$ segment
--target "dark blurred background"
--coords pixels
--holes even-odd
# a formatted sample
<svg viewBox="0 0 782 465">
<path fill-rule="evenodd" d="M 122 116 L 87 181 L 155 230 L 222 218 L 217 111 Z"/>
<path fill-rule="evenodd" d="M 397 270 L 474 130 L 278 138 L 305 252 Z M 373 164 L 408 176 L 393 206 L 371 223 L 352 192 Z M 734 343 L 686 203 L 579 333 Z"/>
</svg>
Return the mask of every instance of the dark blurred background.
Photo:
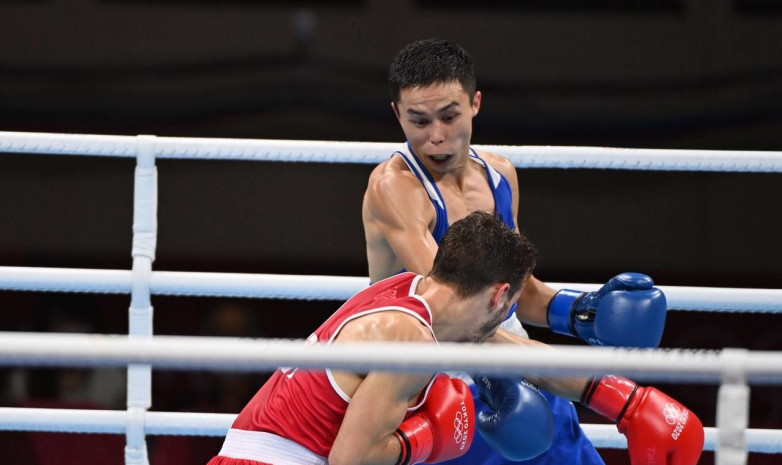
<svg viewBox="0 0 782 465">
<path fill-rule="evenodd" d="M 403 137 L 389 106 L 385 72 L 396 51 L 410 41 L 431 36 L 456 40 L 472 54 L 484 99 L 472 141 L 477 144 L 572 145 L 731 150 L 781 150 L 782 141 L 782 2 L 778 0 L 452 0 L 210 1 L 189 0 L 1 0 L 0 5 L 0 130 L 107 134 L 401 142 Z M 551 282 L 602 282 L 621 271 L 642 271 L 664 285 L 782 288 L 780 174 L 691 173 L 582 170 L 518 170 L 521 188 L 520 224 L 541 250 L 537 276 Z M 349 275 L 367 276 L 360 206 L 371 165 L 348 165 L 159 160 L 159 228 L 156 270 Z M 128 159 L 0 154 L 0 266 L 130 269 L 133 161 Z M 154 297 L 156 334 L 306 338 L 340 303 Z M 0 292 L 1 330 L 126 333 L 129 297 Z M 0 405 L 124 409 L 124 373 L 108 370 L 0 370 Z M 781 316 L 672 311 L 662 345 L 675 348 L 780 350 Z M 153 410 L 237 413 L 262 382 L 265 375 L 188 372 L 154 372 Z M 18 447 L 17 463 L 122 463 L 123 436 L 0 433 L 0 443 Z M 152 464 L 203 463 L 219 450 L 221 439 L 149 437 Z M 751 427 L 782 428 L 780 387 L 752 387 Z M 696 411 L 708 426 L 714 426 L 716 386 L 660 386 Z M 535 329 L 531 335 L 553 344 L 577 342 Z M 627 463 L 624 451 L 605 451 L 610 464 Z M 775 463 L 779 456 L 752 454 L 750 464 Z M 705 453 L 701 464 L 713 463 L 713 454 Z M 601 421 L 584 411 L 584 422 Z"/>
</svg>

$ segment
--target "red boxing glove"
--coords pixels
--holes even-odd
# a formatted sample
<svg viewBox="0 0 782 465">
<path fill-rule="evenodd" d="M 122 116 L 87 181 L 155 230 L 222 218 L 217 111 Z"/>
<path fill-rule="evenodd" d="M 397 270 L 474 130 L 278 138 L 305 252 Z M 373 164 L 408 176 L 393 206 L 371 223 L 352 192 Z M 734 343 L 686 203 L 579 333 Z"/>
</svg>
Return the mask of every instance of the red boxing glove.
<svg viewBox="0 0 782 465">
<path fill-rule="evenodd" d="M 609 375 L 593 380 L 585 391 L 582 403 L 596 412 L 617 423 L 619 432 L 627 437 L 631 465 L 696 465 L 703 449 L 704 441 L 704 432 L 702 424 L 696 415 L 678 402 L 653 387 L 641 387 L 629 379 L 617 376 Z"/>
<path fill-rule="evenodd" d="M 470 389 L 462 380 L 442 374 L 436 378 L 431 387 L 426 400 L 416 413 L 404 420 L 395 433 L 400 442 L 401 452 L 398 465 L 410 465 L 424 462 L 431 463 L 443 461 L 462 456 L 467 452 L 473 440 L 475 432 L 474 426 L 475 412 L 474 402 Z"/>
</svg>

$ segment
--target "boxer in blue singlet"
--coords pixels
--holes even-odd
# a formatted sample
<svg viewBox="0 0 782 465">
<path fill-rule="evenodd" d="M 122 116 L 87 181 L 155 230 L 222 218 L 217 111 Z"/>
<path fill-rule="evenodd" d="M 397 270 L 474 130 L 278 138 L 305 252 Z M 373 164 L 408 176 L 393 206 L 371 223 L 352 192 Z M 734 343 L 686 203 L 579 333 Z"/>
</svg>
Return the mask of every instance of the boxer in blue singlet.
<svg viewBox="0 0 782 465">
<path fill-rule="evenodd" d="M 377 282 L 404 269 L 425 275 L 432 267 L 439 240 L 450 224 L 477 210 L 493 211 L 516 230 L 519 195 L 516 169 L 508 159 L 471 148 L 472 120 L 479 112 L 482 96 L 476 85 L 472 62 L 466 51 L 450 41 L 424 40 L 410 44 L 399 52 L 390 67 L 391 105 L 408 142 L 390 158 L 376 167 L 370 176 L 362 207 L 370 281 Z M 465 457 L 454 460 L 460 464 L 483 465 L 517 463 L 551 464 L 600 465 L 604 463 L 582 431 L 572 401 L 580 401 L 592 409 L 586 396 L 600 380 L 583 377 L 546 379 L 529 377 L 529 381 L 546 389 L 544 404 L 551 407 L 541 408 L 536 388 L 518 377 L 492 378 L 480 375 L 474 395 L 478 402 L 483 398 L 492 422 L 482 423 L 480 414 L 477 423 L 479 432 L 484 424 L 494 429 L 478 436 Z M 667 309 L 664 297 L 648 276 L 625 272 L 609 280 L 600 290 L 588 293 L 551 288 L 532 275 L 526 280 L 515 313 L 487 342 L 535 346 L 542 343 L 528 339 L 520 323 L 551 328 L 555 332 L 581 338 L 591 344 L 649 347 L 659 346 Z M 497 399 L 509 399 L 508 392 L 515 398 L 531 400 L 525 405 L 493 405 Z M 540 415 L 527 418 L 522 412 L 533 412 Z M 544 444 L 546 449 L 536 450 L 533 443 Z M 641 418 L 640 423 L 653 423 L 651 418 Z M 537 436 L 536 428 L 551 434 Z M 631 455 L 641 453 L 629 445 Z"/>
<path fill-rule="evenodd" d="M 602 464 L 603 462 L 595 448 L 587 438 L 580 427 L 576 411 L 571 402 L 542 390 L 551 407 L 555 423 L 555 436 L 551 447 L 541 455 L 529 460 L 515 462 L 505 459 L 488 445 L 481 435 L 476 435 L 472 446 L 465 456 L 444 463 L 455 465 L 495 465 L 516 463 L 533 465 L 578 464 Z M 450 225 L 445 201 L 432 175 L 411 148 L 408 142 L 403 148 L 394 153 L 402 158 L 424 187 L 436 212 L 436 220 L 432 235 L 438 245 Z M 495 212 L 510 228 L 516 228 L 515 216 L 512 204 L 513 195 L 508 179 L 481 158 L 475 150 L 470 147 L 469 160 L 484 167 L 495 205 Z M 516 332 L 526 337 L 526 332 L 518 325 L 506 324 L 505 329 Z M 476 391 L 475 384 L 471 385 L 476 403 L 482 402 Z M 515 304 L 508 318 L 515 320 Z"/>
</svg>

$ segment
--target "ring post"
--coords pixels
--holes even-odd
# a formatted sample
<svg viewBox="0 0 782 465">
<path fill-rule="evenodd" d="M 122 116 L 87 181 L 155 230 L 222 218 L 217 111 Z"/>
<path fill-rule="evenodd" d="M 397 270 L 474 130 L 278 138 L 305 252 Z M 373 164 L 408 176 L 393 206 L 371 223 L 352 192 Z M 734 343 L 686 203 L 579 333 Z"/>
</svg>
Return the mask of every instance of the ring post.
<svg viewBox="0 0 782 465">
<path fill-rule="evenodd" d="M 749 353 L 747 349 L 741 349 L 727 348 L 721 352 L 722 366 L 721 384 L 718 391 L 716 422 L 718 431 L 717 446 L 715 450 L 716 465 L 746 465 L 748 457 L 746 435 L 749 416 L 749 394 L 750 390 L 747 384 L 745 368 L 749 358 Z"/>
<path fill-rule="evenodd" d="M 129 310 L 129 338 L 134 339 L 148 339 L 152 337 L 152 323 L 153 309 L 151 305 L 150 288 L 152 266 L 155 256 L 157 229 L 157 172 L 155 164 L 155 136 L 139 135 L 137 139 L 137 165 L 135 169 L 133 239 L 132 253 L 133 261 L 131 291 L 131 302 Z M 151 405 L 151 366 L 147 364 L 131 364 L 128 366 L 127 419 L 125 458 L 126 465 L 149 465 L 145 437 L 145 418 L 147 410 Z"/>
</svg>

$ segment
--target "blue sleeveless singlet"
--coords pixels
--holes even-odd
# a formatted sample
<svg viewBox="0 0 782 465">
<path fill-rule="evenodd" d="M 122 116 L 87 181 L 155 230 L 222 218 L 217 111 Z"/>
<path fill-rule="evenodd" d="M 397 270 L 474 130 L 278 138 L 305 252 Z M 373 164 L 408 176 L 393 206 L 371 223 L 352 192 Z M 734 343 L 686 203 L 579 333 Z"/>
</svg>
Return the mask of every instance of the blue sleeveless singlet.
<svg viewBox="0 0 782 465">
<path fill-rule="evenodd" d="M 432 233 L 435 240 L 439 245 L 450 224 L 448 218 L 445 202 L 434 179 L 414 152 L 408 141 L 403 149 L 394 153 L 400 155 L 425 188 L 435 208 L 437 215 L 435 227 Z M 469 157 L 483 165 L 486 171 L 495 202 L 495 211 L 509 227 L 516 228 L 515 213 L 512 207 L 512 191 L 509 183 L 505 177 L 486 162 L 471 147 Z"/>
<path fill-rule="evenodd" d="M 394 153 L 399 154 L 424 187 L 436 211 L 436 222 L 432 234 L 438 245 L 450 225 L 445 202 L 434 179 L 412 149 L 408 141 L 402 149 Z M 510 228 L 516 228 L 515 215 L 512 206 L 512 191 L 508 180 L 498 171 L 481 158 L 474 149 L 470 148 L 469 157 L 484 166 L 495 203 L 495 211 Z M 517 306 L 515 302 L 509 312 L 508 319 L 514 317 Z"/>
</svg>

